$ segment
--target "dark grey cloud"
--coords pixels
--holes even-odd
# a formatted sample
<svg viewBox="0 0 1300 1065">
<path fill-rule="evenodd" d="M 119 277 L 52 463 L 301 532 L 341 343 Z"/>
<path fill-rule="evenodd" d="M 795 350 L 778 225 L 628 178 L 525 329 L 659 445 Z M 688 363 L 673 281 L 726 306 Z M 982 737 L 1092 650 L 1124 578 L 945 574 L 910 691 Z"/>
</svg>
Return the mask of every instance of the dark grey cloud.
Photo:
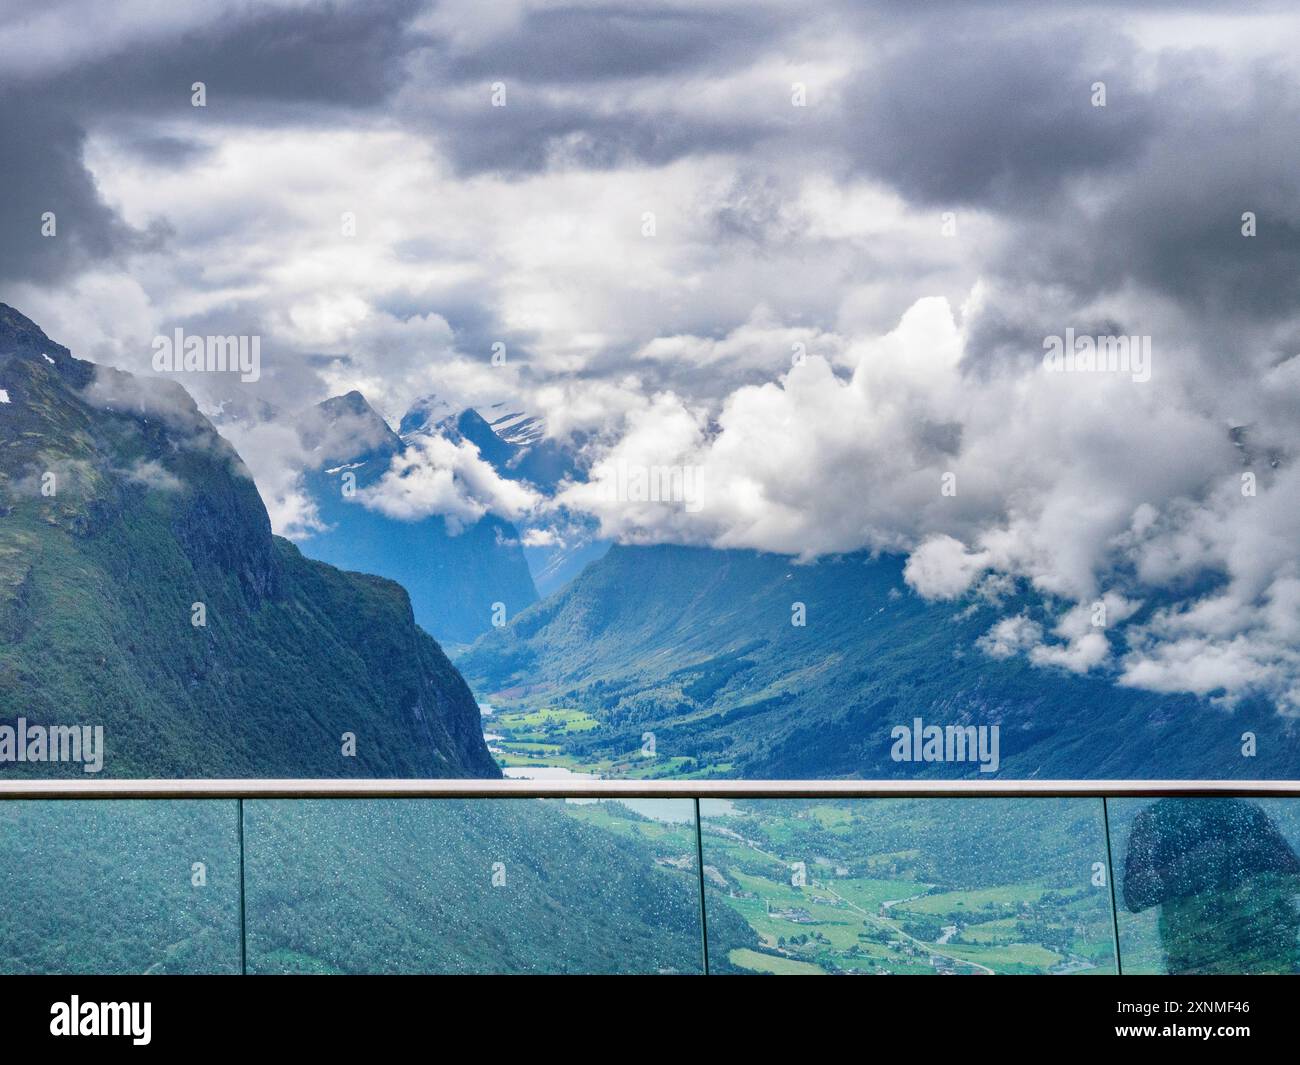
<svg viewBox="0 0 1300 1065">
<path fill-rule="evenodd" d="M 75 121 L 31 95 L 11 96 L 0 110 L 0 145 L 4 145 L 3 189 L 0 195 L 0 281 L 54 282 L 78 272 L 91 262 L 117 257 L 133 249 L 153 244 L 156 236 L 135 231 L 121 221 L 104 200 L 81 159 L 86 133 Z M 54 236 L 43 235 L 43 217 L 47 211 L 54 213 Z"/>
<path fill-rule="evenodd" d="M 165 222 L 144 233 L 125 224 L 102 197 L 82 159 L 88 130 L 118 124 L 127 128 L 126 149 L 157 163 L 174 166 L 192 160 L 203 148 L 183 137 L 147 133 L 150 122 L 178 117 L 273 124 L 276 110 L 312 108 L 375 106 L 401 81 L 401 56 L 415 45 L 405 27 L 420 8 L 419 0 L 381 0 L 358 7 L 329 4 L 283 10 L 246 10 L 170 40 L 109 45 L 92 59 L 35 76 L 0 66 L 0 144 L 4 145 L 4 183 L 0 206 L 4 253 L 0 258 L 0 280 L 50 283 L 73 275 L 95 263 L 119 259 L 134 251 L 157 248 L 167 235 Z M 191 107 L 191 86 L 197 80 L 208 85 L 208 110 Z M 41 236 L 41 214 L 55 211 L 57 236 Z"/>
<path fill-rule="evenodd" d="M 210 147 L 197 140 L 169 135 L 157 135 L 144 132 L 137 135 L 124 137 L 118 142 L 123 150 L 134 155 L 152 165 L 178 168 L 186 166 L 210 154 Z"/>
<path fill-rule="evenodd" d="M 516 25 L 492 35 L 471 48 L 436 37 L 410 63 L 411 78 L 398 104 L 404 121 L 434 138 L 461 173 L 528 174 L 557 164 L 602 170 L 634 162 L 658 166 L 695 153 L 746 151 L 783 128 L 782 115 L 757 107 L 744 114 L 719 115 L 686 99 L 672 100 L 673 87 L 689 78 L 722 78 L 746 67 L 767 50 L 780 52 L 783 40 L 799 21 L 796 13 L 763 6 L 684 9 L 678 6 L 646 4 L 633 8 L 572 6 L 527 12 Z M 659 108 L 635 104 L 633 91 L 650 83 L 663 92 Z M 491 107 L 490 87 L 498 81 L 506 86 L 506 107 Z M 773 103 L 789 91 L 773 92 Z"/>
<path fill-rule="evenodd" d="M 663 165 L 692 154 L 748 150 L 770 133 L 770 123 L 760 118 L 736 121 L 672 114 L 598 114 L 594 107 L 530 96 L 523 86 L 508 90 L 508 106 L 492 109 L 485 84 L 481 104 L 433 113 L 418 98 L 404 115 L 410 124 L 435 139 L 463 176 L 484 173 L 519 175 L 541 172 L 556 164 L 598 170 L 632 164 Z"/>
<path fill-rule="evenodd" d="M 700 151 L 746 150 L 771 131 L 767 121 L 631 113 L 602 97 L 627 79 L 676 76 L 692 70 L 722 70 L 744 61 L 751 51 L 780 39 L 782 21 L 768 9 L 565 8 L 528 12 L 517 26 L 465 53 L 411 25 L 427 6 L 419 0 L 378 0 L 361 4 L 330 3 L 278 9 L 240 8 L 200 27 L 169 38 L 126 34 L 74 65 L 54 64 L 47 74 L 0 64 L 0 93 L 6 97 L 2 126 L 6 151 L 6 197 L 0 213 L 7 251 L 0 278 L 48 282 L 152 243 L 125 225 L 100 197 L 81 159 L 87 130 L 113 130 L 124 149 L 155 165 L 183 166 L 205 150 L 199 141 L 174 132 L 176 121 L 232 123 L 273 128 L 280 123 L 346 123 L 349 110 L 399 118 L 440 145 L 461 172 L 537 173 L 561 157 L 566 165 L 602 169 L 634 160 L 661 164 Z M 40 211 L 60 208 L 60 238 L 43 242 L 39 234 Z M 561 84 L 592 87 L 590 95 L 556 102 L 539 90 Z M 489 108 L 487 78 L 510 82 L 510 106 Z M 482 106 L 450 106 L 446 100 L 466 86 L 482 90 Z M 205 82 L 207 109 L 190 107 L 191 84 Z M 405 84 L 415 89 L 405 106 L 394 106 L 394 92 Z M 173 123 L 167 134 L 149 130 L 157 122 Z"/>
<path fill-rule="evenodd" d="M 525 175 L 558 165 L 595 169 L 729 152 L 746 158 L 735 185 L 709 218 L 718 240 L 779 250 L 800 240 L 798 221 L 783 209 L 800 174 L 866 175 L 886 182 L 915 206 L 993 212 L 1007 230 L 1000 256 L 985 265 L 1009 284 L 1054 285 L 1077 302 L 1136 282 L 1223 322 L 1242 317 L 1276 321 L 1292 314 L 1300 256 L 1295 144 L 1295 76 L 1210 54 L 1154 55 L 1125 35 L 1117 15 L 1173 5 L 978 3 L 829 5 L 805 10 L 776 5 L 567 7 L 532 10 L 466 40 L 430 29 L 421 0 L 237 9 L 203 27 L 163 40 L 127 36 L 86 62 L 39 77 L 0 74 L 0 91 L 10 90 L 2 121 L 11 161 L 2 213 L 8 253 L 0 276 L 48 281 L 96 260 L 127 254 L 147 240 L 115 218 L 80 161 L 86 130 L 108 127 L 122 148 L 155 165 L 184 166 L 205 149 L 176 130 L 177 119 L 258 126 L 393 119 L 437 144 L 461 174 Z M 843 95 L 793 117 L 783 84 L 750 107 L 689 106 L 674 98 L 675 85 L 718 84 L 762 58 L 815 64 L 830 34 L 864 43 Z M 1024 317 L 990 307 L 976 329 L 990 351 L 1020 346 Z M 58 241 L 39 237 L 39 214 L 51 200 L 64 204 Z M 492 329 L 488 310 L 459 313 L 472 343 Z M 1243 209 L 1259 213 L 1259 237 L 1247 242 L 1238 234 Z M 199 79 L 208 85 L 208 111 L 189 107 L 189 85 Z M 506 81 L 509 105 L 490 107 L 489 84 Z M 1092 82 L 1107 82 L 1107 107 L 1091 106 Z M 450 294 L 454 303 L 469 308 L 473 294 Z M 1251 10 L 1285 10 L 1265 2 Z"/>
<path fill-rule="evenodd" d="M 587 84 L 650 77 L 663 78 L 688 71 L 729 69 L 753 57 L 754 50 L 772 45 L 788 27 L 790 16 L 780 17 L 773 8 L 728 6 L 710 9 L 647 4 L 633 8 L 572 6 L 529 11 L 511 31 L 496 35 L 471 52 L 451 55 L 443 67 L 448 80 L 459 82 L 514 80 L 532 84 Z"/>
<path fill-rule="evenodd" d="M 1282 131 L 1296 128 L 1300 107 L 1295 82 L 1263 67 L 1242 72 L 1229 96 L 1220 82 L 1186 69 L 1170 79 L 1159 99 L 1157 129 L 1138 158 L 1106 179 L 1117 187 L 1103 199 L 1104 208 L 1055 205 L 1052 227 L 1020 227 L 1016 255 L 1008 257 L 1003 269 L 1021 276 L 1050 276 L 1084 296 L 1106 292 L 1126 278 L 1222 319 L 1263 318 L 1296 313 L 1300 281 L 1300 144 Z M 1257 236 L 1243 236 L 1243 213 L 1256 214 Z"/>
<path fill-rule="evenodd" d="M 1201 365 L 1206 389 L 1221 381 L 1242 384 L 1300 348 L 1300 214 L 1297 203 L 1300 146 L 1280 131 L 1295 128 L 1300 112 L 1294 86 L 1261 69 L 1240 74 L 1230 94 L 1215 79 L 1185 76 L 1167 85 L 1152 107 L 1159 114 L 1151 140 L 1133 160 L 1091 180 L 1077 176 L 1073 194 L 1055 196 L 1035 211 L 1003 214 L 1008 227 L 1001 251 L 987 264 L 1003 293 L 984 309 L 1004 323 L 978 324 L 970 348 L 976 361 L 996 362 L 1000 355 L 990 343 L 1003 327 L 1022 338 L 1002 337 L 1000 357 L 1024 360 L 1040 352 L 1041 337 L 1068 324 L 1088 330 L 1075 307 L 1128 293 L 1136 315 L 1145 307 L 1137 292 L 1177 308 L 1156 330 L 1164 354 Z M 1095 331 L 1119 333 L 1148 332 L 1129 319 Z M 1254 212 L 1258 234 L 1243 236 L 1243 213 Z M 1011 307 L 999 313 L 995 304 L 1009 298 Z"/>
<path fill-rule="evenodd" d="M 837 121 L 817 131 L 838 145 L 849 172 L 885 181 L 910 203 L 927 209 L 988 212 L 1001 223 L 999 242 L 980 267 L 995 286 L 971 327 L 969 352 L 976 367 L 1041 356 L 1041 338 L 1069 324 L 1085 329 L 1081 307 L 1100 298 L 1141 291 L 1174 302 L 1186 322 L 1185 341 L 1205 363 L 1255 370 L 1286 355 L 1300 315 L 1300 143 L 1288 134 L 1300 119 L 1300 96 L 1294 71 L 1231 49 L 1146 49 L 1117 18 L 1078 18 L 1090 5 L 1074 5 L 1073 13 L 1012 6 L 1013 18 L 995 21 L 984 11 L 948 9 L 875 21 L 880 56 L 856 75 Z M 1255 211 L 1259 235 L 1244 238 L 1242 214 Z M 1105 83 L 1106 106 L 1093 106 L 1092 85 Z M 1132 322 L 1113 322 L 1116 332 L 1132 331 Z M 1284 10 L 1264 3 L 1257 10 Z"/>
<path fill-rule="evenodd" d="M 1007 26 L 969 17 L 957 20 L 928 19 L 902 27 L 880 63 L 863 70 L 846 93 L 842 132 L 845 150 L 856 167 L 885 180 L 914 202 L 951 207 L 987 207 L 1013 212 L 1034 208 L 1079 174 L 1104 173 L 1129 163 L 1144 150 L 1159 123 L 1137 77 L 1143 71 L 1132 42 L 1093 23 L 1063 23 L 1049 18 L 1046 25 Z M 1092 106 L 1091 85 L 1106 82 L 1107 106 Z"/>
<path fill-rule="evenodd" d="M 207 86 L 209 111 L 229 120 L 256 119 L 256 105 L 372 106 L 381 103 L 402 79 L 401 58 L 419 43 L 408 31 L 409 22 L 421 8 L 420 0 L 375 0 L 362 5 L 326 4 L 278 9 L 243 8 L 216 21 L 163 41 L 133 41 L 67 70 L 58 70 L 39 87 L 47 99 L 84 114 L 122 113 L 131 116 L 192 116 L 190 86 L 200 80 Z"/>
</svg>

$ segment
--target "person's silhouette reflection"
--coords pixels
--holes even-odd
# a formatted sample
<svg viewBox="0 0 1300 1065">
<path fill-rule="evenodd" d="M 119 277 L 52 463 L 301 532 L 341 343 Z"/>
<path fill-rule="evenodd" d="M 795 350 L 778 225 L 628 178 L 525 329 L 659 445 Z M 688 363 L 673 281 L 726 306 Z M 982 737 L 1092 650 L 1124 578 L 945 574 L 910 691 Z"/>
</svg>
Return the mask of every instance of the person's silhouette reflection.
<svg viewBox="0 0 1300 1065">
<path fill-rule="evenodd" d="M 1134 821 L 1124 870 L 1123 895 L 1126 908 L 1135 913 L 1159 904 L 1159 933 L 1169 972 L 1183 974 L 1234 973 L 1300 973 L 1300 859 L 1262 808 L 1238 799 L 1162 799 L 1141 812 Z"/>
</svg>

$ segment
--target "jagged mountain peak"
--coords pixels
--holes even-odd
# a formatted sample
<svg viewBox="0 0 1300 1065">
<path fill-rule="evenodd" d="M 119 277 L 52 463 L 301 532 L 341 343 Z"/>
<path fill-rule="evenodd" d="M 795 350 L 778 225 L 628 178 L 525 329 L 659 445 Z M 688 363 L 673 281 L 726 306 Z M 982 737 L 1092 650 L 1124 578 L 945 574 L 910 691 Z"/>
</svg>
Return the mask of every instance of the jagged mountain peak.
<svg viewBox="0 0 1300 1065">
<path fill-rule="evenodd" d="M 19 360 L 54 369 L 64 381 L 74 388 L 85 388 L 95 377 L 95 364 L 74 358 L 69 349 L 48 337 L 39 325 L 9 305 L 0 302 L 0 357 Z"/>
<path fill-rule="evenodd" d="M 417 401 L 401 420 L 399 431 L 402 440 L 408 443 L 417 437 L 440 436 L 457 443 L 465 441 L 475 444 L 481 457 L 491 465 L 500 476 L 516 477 L 515 470 L 524 449 L 500 436 L 478 410 L 472 407 L 456 411 L 447 403 L 432 394 Z"/>
<path fill-rule="evenodd" d="M 419 435 L 437 434 L 472 441 L 503 476 L 510 476 L 510 472 L 528 450 L 545 439 L 545 423 L 541 418 L 512 409 L 506 402 L 477 407 L 455 408 L 443 399 L 431 394 L 416 401 L 402 418 L 398 432 L 404 438 Z"/>
<path fill-rule="evenodd" d="M 437 432 L 441 425 L 454 417 L 456 413 L 450 404 L 435 395 L 430 394 L 415 401 L 400 421 L 398 432 L 403 438 L 415 434 Z"/>
<path fill-rule="evenodd" d="M 313 409 L 332 422 L 348 419 L 357 419 L 364 425 L 373 426 L 377 431 L 381 426 L 386 434 L 391 434 L 392 430 L 385 418 L 374 408 L 363 394 L 356 389 L 343 394 L 330 397 L 316 405 Z"/>
<path fill-rule="evenodd" d="M 36 323 L 9 305 L 0 302 L 0 341 L 3 341 L 6 353 L 28 355 L 34 349 L 40 349 L 48 352 L 54 359 L 71 357 L 68 349 L 52 341 Z"/>
<path fill-rule="evenodd" d="M 362 393 L 357 390 L 351 390 L 346 393 L 328 398 L 317 405 L 324 411 L 334 413 L 370 414 L 376 413 Z"/>
<path fill-rule="evenodd" d="M 318 468 L 373 459 L 386 460 L 402 451 L 403 445 L 400 438 L 360 392 L 353 389 L 347 393 L 329 398 L 303 412 L 299 419 L 299 434 L 304 446 L 312 453 L 313 466 Z"/>
<path fill-rule="evenodd" d="M 538 598 L 514 526 L 488 514 L 453 535 L 440 511 L 418 512 L 396 516 L 361 493 L 349 495 L 339 490 L 344 474 L 356 489 L 376 490 L 400 455 L 411 460 L 400 469 L 420 481 L 419 438 L 435 434 L 456 442 L 463 438 L 450 407 L 432 395 L 417 402 L 400 422 L 401 435 L 394 432 L 360 393 L 355 391 L 329 399 L 304 413 L 298 432 L 311 453 L 311 470 L 303 482 L 324 527 L 302 542 L 302 549 L 311 556 L 346 569 L 377 573 L 400 582 L 410 593 L 417 622 L 445 643 L 469 642 L 492 624 L 492 604 L 502 602 L 514 613 Z M 487 446 L 496 440 L 484 423 Z M 459 420 L 470 429 L 475 418 Z"/>
<path fill-rule="evenodd" d="M 500 438 L 517 447 L 526 447 L 537 443 L 545 438 L 545 423 L 543 419 L 517 410 L 511 410 L 506 403 L 498 403 L 485 408 L 480 414 Z"/>
</svg>

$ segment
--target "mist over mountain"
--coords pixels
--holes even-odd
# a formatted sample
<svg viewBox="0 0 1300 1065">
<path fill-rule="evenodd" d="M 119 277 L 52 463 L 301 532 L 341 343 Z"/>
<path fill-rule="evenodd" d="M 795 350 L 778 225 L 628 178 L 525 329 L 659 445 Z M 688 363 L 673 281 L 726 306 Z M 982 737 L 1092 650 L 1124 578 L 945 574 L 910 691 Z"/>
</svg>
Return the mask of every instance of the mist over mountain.
<svg viewBox="0 0 1300 1065">
<path fill-rule="evenodd" d="M 448 517 L 435 512 L 395 515 L 369 505 L 397 463 L 418 461 L 420 441 L 436 428 L 414 429 L 419 412 L 407 416 L 405 436 L 395 434 L 359 392 L 354 391 L 319 404 L 300 418 L 300 436 L 309 456 L 304 485 L 319 517 L 319 529 L 299 541 L 307 555 L 343 568 L 379 574 L 399 582 L 410 594 L 417 623 L 443 643 L 468 643 L 491 627 L 495 610 L 511 617 L 538 599 L 516 527 L 491 512 L 450 526 Z"/>
<path fill-rule="evenodd" d="M 691 758 L 691 773 L 757 778 L 980 776 L 978 761 L 897 761 L 893 729 L 923 726 L 999 727 L 999 776 L 1017 778 L 1289 778 L 1296 773 L 1294 725 L 1265 699 L 1244 700 L 1231 711 L 1192 696 L 1160 694 L 1117 685 L 1112 677 L 1080 674 L 1027 661 L 1013 631 L 990 629 L 993 619 L 1005 615 L 1039 627 L 1053 614 L 1053 603 L 1023 586 L 988 586 L 955 602 L 926 601 L 907 585 L 904 558 L 854 553 L 803 565 L 780 555 L 660 545 L 649 547 L 616 546 L 564 590 L 538 604 L 458 657 L 458 665 L 479 696 L 498 704 L 578 707 L 595 716 L 600 727 L 565 739 L 565 751 L 586 762 L 610 757 L 651 769 L 640 757 L 647 731 L 654 736 L 655 758 Z M 1245 756 L 1245 733 L 1254 734 L 1253 755 Z"/>
<path fill-rule="evenodd" d="M 468 643 L 492 626 L 566 583 L 608 548 L 593 518 L 550 503 L 563 486 L 582 476 L 582 434 L 563 441 L 547 437 L 542 419 L 497 406 L 457 409 L 433 393 L 415 400 L 398 421 L 391 422 L 355 388 L 292 415 L 242 394 L 223 399 L 215 411 L 216 423 L 253 456 L 253 471 L 276 524 L 312 558 L 397 579 L 410 592 L 418 622 L 443 643 Z"/>
<path fill-rule="evenodd" d="M 502 478 L 531 484 L 549 499 L 566 483 L 586 475 L 577 459 L 584 442 L 582 437 L 564 443 L 546 436 L 543 420 L 515 411 L 502 411 L 506 404 L 497 404 L 482 411 L 470 409 L 434 421 L 430 413 L 447 409 L 432 399 L 420 402 L 402 421 L 402 435 L 438 432 L 450 439 L 468 441 Z M 589 516 L 559 508 L 523 535 L 523 549 L 539 596 L 551 594 L 576 577 L 588 563 L 601 557 L 609 547 L 609 541 L 599 537 L 599 523 Z"/>
<path fill-rule="evenodd" d="M 474 697 L 436 643 L 416 625 L 407 593 L 394 582 L 313 562 L 288 541 L 273 535 L 266 510 L 239 457 L 176 382 L 136 377 L 79 360 L 14 309 L 0 304 L 0 724 L 103 726 L 103 773 L 112 776 L 498 776 L 485 747 Z M 82 774 L 80 763 L 6 764 L 8 773 Z M 355 756 L 344 755 L 345 732 L 355 737 Z"/>
</svg>

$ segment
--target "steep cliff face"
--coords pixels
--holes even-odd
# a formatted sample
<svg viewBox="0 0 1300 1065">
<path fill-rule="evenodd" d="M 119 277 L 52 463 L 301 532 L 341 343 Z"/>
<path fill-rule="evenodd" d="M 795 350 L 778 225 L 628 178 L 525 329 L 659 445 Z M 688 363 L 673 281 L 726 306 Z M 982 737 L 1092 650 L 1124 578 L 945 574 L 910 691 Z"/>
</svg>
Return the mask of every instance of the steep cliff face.
<svg viewBox="0 0 1300 1065">
<path fill-rule="evenodd" d="M 416 626 L 407 594 L 395 583 L 306 560 L 293 545 L 272 535 L 266 511 L 240 459 L 175 382 L 138 378 L 79 360 L 13 309 L 0 304 L 0 723 L 103 725 L 105 776 L 495 776 L 499 773 L 483 743 L 477 706 L 464 682 L 434 641 Z M 6 761 L 0 773 L 48 776 L 83 773 L 81 764 Z"/>
</svg>

